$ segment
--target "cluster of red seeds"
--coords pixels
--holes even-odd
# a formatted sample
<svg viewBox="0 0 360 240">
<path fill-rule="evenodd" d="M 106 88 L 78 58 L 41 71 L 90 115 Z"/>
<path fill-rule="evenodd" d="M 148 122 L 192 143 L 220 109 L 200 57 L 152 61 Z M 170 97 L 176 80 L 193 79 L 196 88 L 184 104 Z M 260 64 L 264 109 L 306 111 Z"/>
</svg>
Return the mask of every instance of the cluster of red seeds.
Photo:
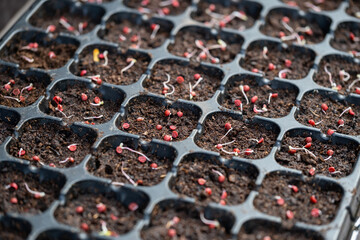
<svg viewBox="0 0 360 240">
<path fill-rule="evenodd" d="M 168 15 L 171 13 L 171 9 L 167 6 L 171 6 L 175 8 L 181 7 L 180 6 L 180 2 L 177 0 L 168 0 L 166 1 L 162 1 L 157 11 L 160 15 Z M 142 13 L 149 13 L 152 11 L 146 7 L 150 4 L 151 0 L 142 0 L 141 3 L 141 7 L 138 8 L 138 11 Z"/>
<path fill-rule="evenodd" d="M 23 95 L 24 91 L 31 92 L 34 88 L 32 84 L 32 83 L 28 86 L 21 89 L 21 90 L 18 88 L 13 88 L 16 83 L 14 79 L 10 79 L 9 82 L 4 85 L 4 90 L 11 93 L 9 94 L 13 96 L 4 96 L 4 98 L 15 100 L 18 102 L 25 102 L 26 98 Z"/>
</svg>

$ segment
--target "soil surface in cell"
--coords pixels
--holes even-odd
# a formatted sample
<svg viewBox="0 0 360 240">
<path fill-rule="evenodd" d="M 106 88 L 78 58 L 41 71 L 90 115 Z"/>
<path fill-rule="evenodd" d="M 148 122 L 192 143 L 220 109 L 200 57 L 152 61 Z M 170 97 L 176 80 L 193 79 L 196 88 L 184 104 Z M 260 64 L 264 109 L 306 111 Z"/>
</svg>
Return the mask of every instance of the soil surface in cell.
<svg viewBox="0 0 360 240">
<path fill-rule="evenodd" d="M 346 12 L 350 15 L 354 16 L 358 18 L 360 18 L 360 2 L 355 0 L 350 0 L 349 2 L 349 6 L 346 10 Z"/>
<path fill-rule="evenodd" d="M 265 157 L 270 153 L 272 148 L 275 143 L 278 133 L 278 129 L 268 130 L 264 125 L 257 123 L 244 123 L 244 121 L 235 119 L 227 114 L 216 113 L 206 119 L 203 127 L 203 131 L 196 141 L 197 145 L 207 150 L 219 152 L 225 158 L 237 157 L 253 159 L 257 159 Z"/>
<path fill-rule="evenodd" d="M 359 23 L 351 22 L 346 22 L 344 23 L 340 23 L 336 29 L 334 33 L 334 37 L 330 42 L 331 46 L 338 50 L 351 53 L 352 55 L 356 57 L 360 57 L 360 25 Z"/>
<path fill-rule="evenodd" d="M 14 128 L 16 124 L 16 122 L 11 120 L 11 118 L 9 118 L 9 121 L 5 121 L 0 119 L 0 144 L 2 144 L 5 139 L 10 136 L 12 136 Z"/>
<path fill-rule="evenodd" d="M 331 130 L 329 133 L 329 129 L 330 129 L 339 133 L 351 135 L 360 135 L 360 119 L 359 121 L 360 106 L 349 103 L 341 103 L 337 101 L 333 100 L 329 97 L 323 96 L 319 93 L 311 92 L 306 94 L 303 98 L 297 115 L 296 116 L 296 120 L 305 125 L 310 126 L 321 129 L 325 133 L 331 135 Z M 327 108 L 324 106 L 327 110 L 325 112 L 322 107 L 323 104 L 326 104 Z"/>
<path fill-rule="evenodd" d="M 5 227 L 3 223 L 1 223 L 0 226 L 0 239 L 13 240 L 23 240 L 27 239 L 28 232 L 23 229 L 21 229 L 21 226 L 17 226 L 13 228 Z"/>
<path fill-rule="evenodd" d="M 296 6 L 303 10 L 307 11 L 311 9 L 316 12 L 325 11 L 329 11 L 336 10 L 340 5 L 342 1 L 343 0 L 335 0 L 323 1 L 311 0 L 307 1 L 295 0 L 283 0 L 284 3 L 286 3 L 291 6 Z"/>
<path fill-rule="evenodd" d="M 190 6 L 191 2 L 191 0 L 183 0 L 171 1 L 153 0 L 149 1 L 137 0 L 125 0 L 124 3 L 127 6 L 131 8 L 135 8 L 142 13 L 150 14 L 154 14 L 162 16 L 167 15 L 178 15 L 182 13 L 186 10 L 186 8 Z M 165 2 L 167 4 L 161 4 L 161 2 Z"/>
<path fill-rule="evenodd" d="M 192 63 L 188 65 L 182 64 L 180 62 L 172 61 L 170 63 L 162 62 L 155 65 L 151 73 L 150 77 L 145 80 L 144 87 L 151 92 L 163 95 L 172 100 L 183 99 L 197 101 L 204 101 L 211 98 L 220 85 L 223 75 L 221 72 L 216 69 L 211 69 L 201 66 L 197 66 Z M 191 92 L 189 83 L 191 85 Z"/>
<path fill-rule="evenodd" d="M 255 198 L 254 203 L 255 207 L 264 213 L 275 216 L 280 217 L 285 221 L 292 223 L 298 221 L 317 225 L 326 224 L 332 221 L 335 216 L 343 194 L 338 190 L 332 189 L 332 186 L 324 186 L 322 189 L 319 185 L 312 182 L 305 182 L 300 180 L 299 178 L 283 175 L 272 174 L 267 176 L 263 182 L 261 187 L 259 190 L 259 195 Z"/>
</svg>

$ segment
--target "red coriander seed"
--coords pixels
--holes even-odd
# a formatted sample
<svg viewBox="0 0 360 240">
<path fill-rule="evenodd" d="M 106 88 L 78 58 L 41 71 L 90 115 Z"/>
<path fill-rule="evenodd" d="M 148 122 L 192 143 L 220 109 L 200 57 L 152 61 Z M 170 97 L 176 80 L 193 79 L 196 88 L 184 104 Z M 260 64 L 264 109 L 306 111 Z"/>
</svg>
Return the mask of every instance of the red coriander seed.
<svg viewBox="0 0 360 240">
<path fill-rule="evenodd" d="M 288 59 L 286 59 L 285 62 L 285 66 L 289 68 L 290 66 L 291 68 L 292 62 L 292 61 Z"/>
<path fill-rule="evenodd" d="M 331 129 L 328 129 L 327 134 L 327 135 L 332 136 L 330 135 L 334 134 L 335 131 Z"/>
<path fill-rule="evenodd" d="M 10 183 L 9 186 L 15 190 L 19 189 L 18 188 L 18 185 L 14 182 Z"/>
<path fill-rule="evenodd" d="M 311 126 L 315 126 L 315 121 L 311 119 L 309 120 L 308 121 L 308 122 Z"/>
<path fill-rule="evenodd" d="M 227 190 L 223 190 L 221 195 L 221 199 L 226 199 L 228 195 L 226 191 Z"/>
<path fill-rule="evenodd" d="M 173 131 L 172 134 L 172 138 L 177 138 L 178 136 L 178 132 L 177 131 Z"/>
<path fill-rule="evenodd" d="M 165 110 L 164 114 L 165 114 L 166 117 L 170 116 L 171 114 L 170 110 Z"/>
<path fill-rule="evenodd" d="M 121 154 L 123 150 L 119 145 L 117 148 L 116 146 L 116 152 L 119 154 Z"/>
<path fill-rule="evenodd" d="M 85 70 L 81 70 L 80 75 L 81 76 L 83 76 L 87 74 L 87 71 Z"/>
<path fill-rule="evenodd" d="M 321 211 L 317 208 L 313 208 L 311 211 L 311 215 L 314 217 L 319 217 L 321 213 Z"/>
<path fill-rule="evenodd" d="M 133 202 L 132 202 L 128 205 L 128 209 L 131 211 L 136 211 L 138 208 L 139 207 L 137 203 Z"/>
<path fill-rule="evenodd" d="M 227 205 L 226 204 L 225 200 L 221 199 L 219 202 L 219 204 L 225 206 L 223 205 Z"/>
<path fill-rule="evenodd" d="M 327 104 L 323 103 L 321 106 L 321 107 L 323 111 L 327 111 L 328 109 L 328 108 Z"/>
<path fill-rule="evenodd" d="M 155 163 L 151 163 L 150 167 L 153 169 L 157 169 L 158 167 L 159 166 Z"/>
<path fill-rule="evenodd" d="M 293 185 L 292 184 L 291 188 L 293 192 L 297 193 L 299 190 L 297 186 Z"/>
<path fill-rule="evenodd" d="M 204 185 L 206 182 L 207 181 L 203 178 L 199 178 L 197 181 L 199 185 Z"/>
<path fill-rule="evenodd" d="M 124 26 L 122 30 L 124 34 L 129 34 L 131 32 L 131 28 L 130 28 L 126 26 Z"/>
<path fill-rule="evenodd" d="M 94 103 L 97 104 L 99 104 L 101 100 L 100 99 L 99 97 L 95 97 L 94 99 Z"/>
<path fill-rule="evenodd" d="M 316 168 L 315 170 L 315 168 L 311 168 L 309 171 L 309 173 L 311 176 L 315 175 Z"/>
<path fill-rule="evenodd" d="M 172 125 L 168 128 L 171 130 L 176 130 L 176 126 Z"/>
<path fill-rule="evenodd" d="M 226 123 L 225 125 L 225 129 L 228 130 L 232 128 L 232 127 L 230 123 Z"/>
<path fill-rule="evenodd" d="M 194 78 L 195 80 L 199 80 L 201 77 L 201 75 L 197 73 L 195 75 L 194 73 Z"/>
<path fill-rule="evenodd" d="M 156 125 L 156 129 L 159 130 L 163 129 L 162 128 L 162 126 L 160 125 Z"/>
<path fill-rule="evenodd" d="M 311 143 L 312 142 L 312 138 L 310 137 L 306 137 L 305 141 L 307 142 L 305 143 Z"/>
<path fill-rule="evenodd" d="M 268 70 L 272 71 L 273 69 L 274 71 L 276 67 L 275 66 L 273 63 L 269 63 L 268 66 Z"/>
<path fill-rule="evenodd" d="M 182 76 L 178 76 L 176 79 L 176 80 L 178 84 L 182 84 L 184 82 L 184 78 Z"/>
<path fill-rule="evenodd" d="M 304 147 L 306 148 L 310 148 L 312 144 L 310 141 L 309 143 L 307 143 Z"/>
<path fill-rule="evenodd" d="M 82 206 L 77 206 L 76 208 L 76 212 L 80 214 L 83 213 L 84 209 Z"/>
<path fill-rule="evenodd" d="M 127 129 L 129 129 L 130 125 L 129 123 L 123 123 L 122 128 L 126 130 Z"/>
<path fill-rule="evenodd" d="M 210 196 L 212 193 L 212 192 L 211 188 L 205 188 L 205 190 L 206 194 Z"/>
<path fill-rule="evenodd" d="M 17 204 L 18 203 L 18 199 L 16 197 L 12 197 L 10 200 L 11 203 L 13 204 Z"/>
<path fill-rule="evenodd" d="M 100 203 L 96 205 L 97 211 L 100 213 L 104 213 L 105 212 L 107 208 L 105 207 L 107 206 L 102 203 Z"/>
<path fill-rule="evenodd" d="M 334 151 L 330 149 L 327 151 L 327 155 L 329 156 L 332 156 L 334 153 Z"/>
<path fill-rule="evenodd" d="M 171 141 L 172 139 L 173 138 L 169 135 L 165 135 L 164 138 L 165 141 Z"/>
<path fill-rule="evenodd" d="M 225 181 L 225 176 L 224 175 L 220 175 L 218 178 L 218 180 L 221 184 L 222 183 Z"/>
<path fill-rule="evenodd" d="M 182 117 L 183 116 L 183 112 L 179 111 L 178 110 L 177 115 L 178 117 Z"/>
<path fill-rule="evenodd" d="M 290 220 L 294 218 L 294 214 L 291 210 L 287 210 L 286 213 L 286 217 Z"/>
<path fill-rule="evenodd" d="M 144 156 L 140 156 L 139 155 L 138 160 L 140 163 L 145 163 L 146 162 L 146 158 Z"/>
<path fill-rule="evenodd" d="M 171 228 L 169 229 L 168 230 L 167 235 L 172 238 L 174 238 L 177 234 L 175 229 Z"/>
<path fill-rule="evenodd" d="M 258 99 L 258 96 L 253 96 L 251 99 L 251 103 L 255 103 Z"/>
<path fill-rule="evenodd" d="M 40 161 L 40 158 L 37 156 L 33 156 L 32 160 L 35 161 Z"/>
<path fill-rule="evenodd" d="M 72 152 L 76 151 L 77 149 L 77 145 L 76 144 L 72 144 L 68 146 L 68 149 Z"/>
<path fill-rule="evenodd" d="M 283 18 L 282 16 L 282 21 L 286 23 L 289 23 L 290 21 L 289 17 L 285 16 Z"/>
<path fill-rule="evenodd" d="M 84 223 L 81 223 L 81 229 L 85 231 L 89 231 L 89 227 L 88 224 Z"/>
<path fill-rule="evenodd" d="M 82 101 L 87 101 L 88 100 L 88 96 L 84 93 L 82 93 L 81 96 Z"/>
<path fill-rule="evenodd" d="M 285 200 L 283 198 L 279 197 L 277 200 L 277 204 L 280 206 L 284 205 L 285 204 Z"/>
<path fill-rule="evenodd" d="M 335 168 L 334 167 L 330 167 L 329 166 L 328 171 L 331 173 L 335 172 Z"/>
<path fill-rule="evenodd" d="M 251 89 L 250 88 L 248 85 L 244 85 L 243 88 L 244 91 L 247 92 Z"/>
<path fill-rule="evenodd" d="M 316 199 L 315 195 L 312 195 L 310 198 L 310 202 L 314 203 L 315 205 L 317 203 L 317 199 Z"/>
<path fill-rule="evenodd" d="M 239 107 L 241 105 L 241 101 L 237 99 L 237 100 L 234 101 L 235 106 Z"/>
</svg>

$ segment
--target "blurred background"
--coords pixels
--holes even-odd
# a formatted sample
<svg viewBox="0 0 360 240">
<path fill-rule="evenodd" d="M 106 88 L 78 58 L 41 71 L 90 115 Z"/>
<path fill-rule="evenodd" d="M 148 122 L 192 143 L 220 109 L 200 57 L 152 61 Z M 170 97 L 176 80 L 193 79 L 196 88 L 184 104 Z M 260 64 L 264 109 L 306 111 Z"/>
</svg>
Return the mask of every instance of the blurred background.
<svg viewBox="0 0 360 240">
<path fill-rule="evenodd" d="M 7 23 L 16 13 L 27 1 L 28 0 L 0 0 L 0 31 L 5 27 Z"/>
</svg>

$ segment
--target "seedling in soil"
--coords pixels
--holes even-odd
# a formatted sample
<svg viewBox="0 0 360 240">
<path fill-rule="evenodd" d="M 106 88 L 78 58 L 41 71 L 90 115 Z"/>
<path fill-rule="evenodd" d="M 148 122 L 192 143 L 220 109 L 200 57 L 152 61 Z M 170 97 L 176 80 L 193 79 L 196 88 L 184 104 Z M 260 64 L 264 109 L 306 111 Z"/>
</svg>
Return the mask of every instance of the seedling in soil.
<svg viewBox="0 0 360 240">
<path fill-rule="evenodd" d="M 351 54 L 355 57 L 359 57 L 360 55 L 360 47 L 359 40 L 360 32 L 359 28 L 360 24 L 355 22 L 343 22 L 338 25 L 337 28 L 334 33 L 334 37 L 331 41 L 330 43 L 334 48 Z"/>
<path fill-rule="evenodd" d="M 284 2 L 290 6 L 293 6 L 298 7 L 303 10 L 312 10 L 316 12 L 327 11 L 331 11 L 337 9 L 341 3 L 341 0 L 326 1 L 322 0 L 310 0 L 306 1 L 294 0 L 283 0 L 283 2 Z"/>
<path fill-rule="evenodd" d="M 123 2 L 127 6 L 131 8 L 136 8 L 140 13 L 147 14 L 157 14 L 160 16 L 173 15 L 177 15 L 183 12 L 191 3 L 191 1 L 185 0 L 187 1 L 173 0 L 134 0 L 136 1 L 131 0 L 127 0 Z"/>
</svg>

